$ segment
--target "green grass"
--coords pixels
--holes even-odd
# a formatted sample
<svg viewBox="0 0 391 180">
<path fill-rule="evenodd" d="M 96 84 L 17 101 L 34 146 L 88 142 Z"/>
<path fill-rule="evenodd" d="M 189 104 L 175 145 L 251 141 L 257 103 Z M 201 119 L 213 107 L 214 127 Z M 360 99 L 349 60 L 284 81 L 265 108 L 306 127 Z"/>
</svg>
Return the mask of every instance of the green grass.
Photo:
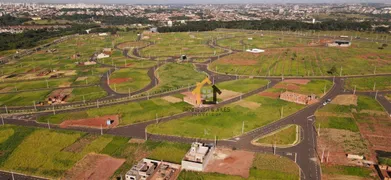
<svg viewBox="0 0 391 180">
<path fill-rule="evenodd" d="M 111 142 L 107 144 L 107 146 L 99 153 L 101 153 L 116 157 L 120 156 L 122 151 L 125 149 L 127 144 L 130 139 L 131 138 L 124 137 L 114 136 L 111 141 Z"/>
<path fill-rule="evenodd" d="M 383 111 L 385 110 L 383 108 L 374 98 L 366 96 L 358 96 L 357 105 L 357 110 L 359 111 L 366 110 Z"/>
<path fill-rule="evenodd" d="M 0 158 L 0 168 L 3 168 L 5 162 L 9 157 L 22 142 L 24 138 L 28 136 L 35 131 L 35 129 L 26 127 L 9 125 L 4 125 L 6 126 L 1 126 L 0 128 L 3 132 L 3 130 L 7 131 L 11 128 L 14 132 L 14 133 L 2 142 L 0 144 L 0 153 L 1 151 Z"/>
<path fill-rule="evenodd" d="M 372 91 L 375 86 L 375 90 L 390 90 L 391 88 L 391 81 L 389 77 L 367 77 L 365 78 L 350 78 L 346 80 L 345 84 L 345 88 L 352 90 L 353 90 L 356 85 L 356 91 Z"/>
<path fill-rule="evenodd" d="M 299 169 L 297 165 L 292 161 L 284 157 L 275 156 L 270 154 L 256 154 L 253 163 L 252 167 L 250 169 L 250 176 L 247 180 L 270 179 L 278 179 L 299 180 Z M 224 180 L 228 179 L 237 180 L 246 180 L 245 178 L 238 176 L 228 175 L 216 173 L 197 172 L 187 171 L 182 171 L 177 179 L 182 180 L 207 180 L 211 179 L 216 180 Z"/>
<path fill-rule="evenodd" d="M 379 164 L 383 164 L 386 165 L 391 166 L 391 158 L 379 157 L 378 160 L 379 160 Z"/>
<path fill-rule="evenodd" d="M 0 131 L 0 144 L 4 142 L 10 137 L 14 134 L 15 130 L 14 132 L 14 129 L 10 128 L 1 128 Z"/>
<path fill-rule="evenodd" d="M 368 178 L 372 177 L 369 175 L 373 172 L 368 168 L 361 167 L 345 166 L 341 166 L 337 165 L 333 166 L 326 166 L 322 165 L 322 172 L 323 174 L 336 175 L 345 175 L 356 176 L 361 177 Z"/>
<path fill-rule="evenodd" d="M 328 105 L 323 107 L 317 110 L 320 112 L 327 112 L 344 113 L 349 113 L 351 112 L 351 108 L 355 107 L 353 106 L 348 106 L 335 104 L 331 104 L 329 103 Z"/>
<path fill-rule="evenodd" d="M 256 179 L 295 179 L 295 180 L 299 179 L 299 167 L 292 161 L 284 157 L 281 157 L 270 154 L 256 154 L 255 158 L 253 162 L 253 166 L 250 171 L 250 176 L 255 178 Z"/>
<path fill-rule="evenodd" d="M 256 142 L 258 143 L 267 144 L 274 144 L 274 143 L 278 145 L 290 145 L 294 143 L 298 137 L 297 136 L 297 130 L 298 126 L 296 125 L 289 125 L 289 126 L 281 128 L 275 132 L 273 132 L 274 134 L 267 135 L 258 139 Z"/>
<path fill-rule="evenodd" d="M 273 99 L 256 95 L 252 96 L 244 99 L 245 100 L 252 101 L 261 104 L 261 106 L 254 110 L 246 108 L 236 104 L 226 105 L 225 107 L 229 112 L 215 112 L 213 113 L 209 112 L 195 116 L 182 118 L 171 121 L 148 126 L 148 132 L 152 133 L 170 135 L 201 138 L 206 138 L 213 139 L 216 134 L 219 139 L 233 137 L 241 134 L 243 120 L 245 123 L 244 130 L 247 132 L 256 128 L 260 127 L 277 120 L 281 118 L 280 111 L 283 106 L 284 108 L 284 116 L 287 116 L 303 108 L 304 106 L 284 101 L 277 99 Z"/>
<path fill-rule="evenodd" d="M 49 120 L 51 123 L 58 124 L 66 120 L 72 120 L 77 119 L 99 117 L 107 115 L 113 115 L 118 114 L 120 117 L 120 125 L 132 124 L 149 120 L 153 120 L 156 118 L 156 114 L 160 117 L 176 114 L 183 112 L 183 109 L 191 106 L 189 104 L 182 102 L 174 103 L 170 103 L 162 99 L 158 98 L 159 99 L 152 99 L 144 101 L 110 106 L 103 107 L 90 109 L 85 111 L 81 111 L 68 113 L 45 116 L 39 117 L 38 120 L 40 122 L 46 122 Z"/>
<path fill-rule="evenodd" d="M 145 145 L 146 145 L 147 149 L 150 150 L 150 155 L 149 153 L 148 158 L 157 160 L 161 160 L 174 163 L 181 164 L 182 159 L 190 148 L 190 144 L 176 143 L 168 142 L 148 141 L 147 141 Z"/>
<path fill-rule="evenodd" d="M 111 74 L 110 77 L 111 80 L 115 80 L 117 78 L 128 78 L 128 81 L 121 83 L 113 84 L 115 83 L 110 83 L 110 87 L 117 92 L 122 93 L 134 92 L 143 88 L 149 84 L 151 80 L 147 74 L 148 70 L 146 69 L 139 69 L 128 68 L 124 69 L 118 70 Z"/>
<path fill-rule="evenodd" d="M 326 128 L 341 129 L 348 130 L 354 132 L 359 132 L 358 126 L 353 118 L 343 117 L 336 117 L 328 116 L 330 117 L 320 116 L 322 117 L 317 117 L 316 122 L 316 126 L 317 128 L 320 123 L 321 128 Z"/>
<path fill-rule="evenodd" d="M 4 94 L 0 94 L 0 106 L 5 106 L 3 105 L 12 106 L 32 106 L 34 101 L 37 103 L 38 102 L 42 102 L 44 101 L 46 96 L 50 94 L 51 90 L 44 90 L 40 91 L 28 92 L 12 93 Z"/>
<path fill-rule="evenodd" d="M 87 153 L 94 152 L 98 153 L 113 139 L 110 137 L 104 137 L 102 136 L 88 144 L 80 153 L 75 153 L 62 151 L 62 149 L 72 144 L 83 135 L 83 133 L 66 131 L 53 131 L 45 129 L 39 129 L 34 132 L 23 140 L 20 144 L 12 153 L 5 162 L 3 166 L 4 169 L 29 174 L 53 178 L 59 178 L 79 160 L 83 158 Z"/>
<path fill-rule="evenodd" d="M 228 81 L 216 84 L 216 86 L 220 89 L 224 89 L 237 92 L 246 93 L 251 91 L 262 87 L 268 84 L 269 81 L 262 79 L 238 79 L 240 80 Z"/>
<path fill-rule="evenodd" d="M 157 92 L 162 91 L 166 91 L 175 88 L 188 87 L 189 84 L 191 86 L 196 84 L 197 82 L 201 82 L 203 79 L 207 77 L 207 75 L 203 73 L 195 71 L 195 66 L 191 64 L 168 63 L 158 68 L 156 73 L 157 73 L 159 81 L 159 85 L 150 91 Z"/>
<path fill-rule="evenodd" d="M 92 86 L 92 87 L 74 88 L 70 96 L 66 101 L 71 102 L 79 101 L 83 101 L 83 96 L 86 101 L 99 99 L 100 98 L 107 96 L 107 92 L 104 91 L 101 87 L 97 86 Z"/>
</svg>

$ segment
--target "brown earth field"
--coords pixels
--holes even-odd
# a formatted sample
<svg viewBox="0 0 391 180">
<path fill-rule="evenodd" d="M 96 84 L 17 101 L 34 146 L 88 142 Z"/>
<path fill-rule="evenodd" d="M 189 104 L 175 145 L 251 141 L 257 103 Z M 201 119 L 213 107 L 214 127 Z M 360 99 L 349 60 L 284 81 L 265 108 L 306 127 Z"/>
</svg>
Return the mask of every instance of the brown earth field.
<svg viewBox="0 0 391 180">
<path fill-rule="evenodd" d="M 272 92 L 262 92 L 258 94 L 261 96 L 268 97 L 275 99 L 278 99 L 280 95 L 280 93 Z"/>
<path fill-rule="evenodd" d="M 99 179 L 110 179 L 110 178 L 115 171 L 125 162 L 125 159 L 118 159 L 111 157 L 107 155 L 97 154 L 92 153 L 87 155 L 81 160 L 74 165 L 74 167 L 69 170 L 68 171 L 62 179 L 66 180 L 73 179 L 92 179 L 90 180 Z"/>
<path fill-rule="evenodd" d="M 238 150 L 234 151 L 230 149 L 217 148 L 213 154 L 207 165 L 205 169 L 206 172 L 214 172 L 231 175 L 238 175 L 248 179 L 249 176 L 250 168 L 251 168 L 254 157 L 255 157 L 253 152 L 242 151 Z"/>
<path fill-rule="evenodd" d="M 112 128 L 118 126 L 119 122 L 119 116 L 117 115 L 108 115 L 100 117 L 83 119 L 73 120 L 68 120 L 61 123 L 60 126 L 61 128 L 65 128 L 71 126 L 76 127 L 80 127 L 99 128 L 105 128 L 103 129 Z M 114 121 L 109 127 L 107 124 L 107 120 L 109 119 Z"/>
</svg>

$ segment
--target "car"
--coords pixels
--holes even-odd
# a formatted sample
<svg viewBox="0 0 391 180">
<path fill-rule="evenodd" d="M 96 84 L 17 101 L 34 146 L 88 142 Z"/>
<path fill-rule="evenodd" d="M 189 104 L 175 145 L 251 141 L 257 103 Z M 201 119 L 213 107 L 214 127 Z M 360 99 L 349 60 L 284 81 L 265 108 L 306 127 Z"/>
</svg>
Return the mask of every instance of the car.
<svg viewBox="0 0 391 180">
<path fill-rule="evenodd" d="M 331 102 L 331 99 L 327 99 L 326 102 L 329 103 Z"/>
<path fill-rule="evenodd" d="M 328 102 L 324 102 L 323 105 L 324 106 L 328 104 Z"/>
</svg>

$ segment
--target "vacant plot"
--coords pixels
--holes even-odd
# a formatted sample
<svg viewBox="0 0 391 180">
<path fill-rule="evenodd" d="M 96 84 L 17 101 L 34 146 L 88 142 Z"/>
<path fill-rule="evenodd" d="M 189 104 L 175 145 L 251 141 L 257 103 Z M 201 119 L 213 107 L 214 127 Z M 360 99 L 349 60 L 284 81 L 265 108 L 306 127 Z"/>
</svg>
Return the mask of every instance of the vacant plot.
<svg viewBox="0 0 391 180">
<path fill-rule="evenodd" d="M 161 98 L 171 103 L 176 103 L 184 101 L 183 100 L 179 98 L 172 96 L 165 96 Z"/>
<path fill-rule="evenodd" d="M 70 170 L 66 172 L 65 176 L 61 179 L 109 179 L 112 175 L 125 161 L 124 159 L 118 159 L 105 155 L 91 153 L 87 155 L 77 163 Z"/>
<path fill-rule="evenodd" d="M 112 89 L 117 92 L 122 93 L 127 93 L 136 91 L 141 89 L 148 85 L 151 81 L 148 75 L 148 71 L 147 69 L 143 69 L 125 68 L 126 69 L 122 69 L 114 71 L 110 76 L 109 84 L 111 89 Z"/>
<path fill-rule="evenodd" d="M 364 91 L 383 90 L 390 90 L 391 88 L 391 81 L 389 77 L 367 77 L 365 78 L 348 78 L 345 83 L 345 88 L 347 89 L 354 90 L 355 87 L 357 91 Z"/>
<path fill-rule="evenodd" d="M 152 92 L 156 92 L 172 90 L 173 89 L 191 86 L 196 84 L 197 82 L 201 82 L 203 79 L 207 77 L 207 75 L 203 73 L 196 70 L 194 65 L 190 64 L 189 64 L 168 63 L 158 68 L 156 73 L 158 77 L 159 81 L 159 82 L 158 86 L 151 90 Z"/>
<path fill-rule="evenodd" d="M 339 179 L 343 178 L 356 179 L 373 179 L 372 175 L 371 177 L 372 172 L 371 169 L 362 167 L 342 166 L 329 166 L 325 165 L 327 166 L 322 166 L 322 179 L 324 175 L 325 177 L 325 179 Z"/>
<path fill-rule="evenodd" d="M 331 103 L 333 104 L 342 105 L 348 106 L 351 105 L 357 106 L 357 96 L 355 95 L 339 95 L 337 96 L 333 99 Z"/>
<path fill-rule="evenodd" d="M 267 97 L 275 99 L 278 99 L 279 98 L 281 93 L 275 92 L 269 92 L 266 91 L 259 93 L 260 96 Z"/>
<path fill-rule="evenodd" d="M 14 134 L 14 129 L 10 128 L 1 128 L 0 131 L 0 144 L 4 142 L 10 137 Z"/>
<path fill-rule="evenodd" d="M 92 87 L 74 88 L 68 99 L 67 97 L 67 102 L 74 102 L 78 101 L 80 102 L 85 100 L 86 101 L 99 99 L 104 97 L 107 96 L 107 92 L 103 90 L 100 86 L 90 86 Z"/>
<path fill-rule="evenodd" d="M 303 85 L 309 84 L 308 83 L 312 80 L 304 79 L 286 79 L 282 82 L 289 83 Z"/>
<path fill-rule="evenodd" d="M 45 97 L 52 91 L 50 90 L 44 90 L 40 91 L 26 92 L 12 93 L 4 94 L 0 94 L 0 106 L 5 106 L 3 105 L 12 106 L 32 106 L 34 102 L 38 103 L 39 102 L 43 102 L 45 101 Z"/>
<path fill-rule="evenodd" d="M 60 125 L 61 128 L 74 127 L 79 127 L 98 128 L 103 128 L 107 129 L 108 128 L 112 128 L 116 127 L 119 123 L 119 120 L 118 115 L 107 115 L 109 116 L 104 116 L 93 118 L 81 119 L 73 120 L 69 120 L 63 121 Z M 107 124 L 107 121 L 110 121 L 110 124 Z"/>
<path fill-rule="evenodd" d="M 237 150 L 239 151 L 234 151 L 230 149 L 225 149 L 217 148 L 214 152 L 212 157 L 209 161 L 207 166 L 206 167 L 205 172 L 213 172 L 230 175 L 240 176 L 244 178 L 248 178 L 250 175 L 250 168 L 251 168 L 254 157 L 254 153 L 252 152 L 243 151 Z"/>
<path fill-rule="evenodd" d="M 73 112 L 53 115 L 43 116 L 39 117 L 37 121 L 46 123 L 46 122 L 50 121 L 50 123 L 59 124 L 67 120 L 83 119 L 92 118 L 98 118 L 104 116 L 111 115 L 115 114 L 119 116 L 119 125 L 124 125 L 151 120 L 155 119 L 157 114 L 158 117 L 162 117 L 180 113 L 183 112 L 184 108 L 190 107 L 191 106 L 184 102 L 172 103 L 168 102 L 165 100 L 159 98 L 157 99 L 152 99 L 144 101 L 138 102 L 133 102 L 125 104 L 116 105 L 97 108 L 89 109 L 89 110 Z"/>
<path fill-rule="evenodd" d="M 262 79 L 239 79 L 237 80 L 229 81 L 218 83 L 216 85 L 219 89 L 223 89 L 238 92 L 243 93 L 247 93 L 257 89 L 263 87 L 267 85 L 269 81 Z"/>
<path fill-rule="evenodd" d="M 316 118 L 316 124 L 317 128 L 319 126 L 322 128 L 326 128 L 341 129 L 348 130 L 354 132 L 358 132 L 359 130 L 355 120 L 353 119 L 355 118 L 347 117 L 341 117 L 325 116 L 321 116 Z"/>
<path fill-rule="evenodd" d="M 260 107 L 262 105 L 260 104 L 255 102 L 243 100 L 237 102 L 234 104 L 241 105 L 239 106 L 244 107 L 249 109 L 254 110 Z"/>
<path fill-rule="evenodd" d="M 92 142 L 79 153 L 72 153 L 63 151 L 61 150 L 74 143 L 77 139 L 81 137 L 82 133 L 70 132 L 52 131 L 44 129 L 38 129 L 29 136 L 25 138 L 21 144 L 16 148 L 4 163 L 3 168 L 7 170 L 12 170 L 18 172 L 52 178 L 59 178 L 79 160 L 87 154 L 91 152 L 100 152 L 111 140 L 111 138 L 102 136 Z M 24 160 L 29 159 L 29 162 Z"/>
<path fill-rule="evenodd" d="M 294 145 L 298 141 L 299 137 L 298 136 L 299 130 L 297 125 L 288 125 L 288 126 L 281 128 L 276 131 L 264 136 L 257 139 L 252 142 L 255 144 L 261 144 L 272 145 L 274 144 L 284 146 Z"/>
<path fill-rule="evenodd" d="M 265 125 L 281 118 L 280 108 L 284 107 L 284 117 L 298 111 L 305 106 L 276 99 L 273 99 L 257 95 L 253 95 L 243 100 L 254 102 L 262 105 L 255 109 L 250 109 L 237 104 L 232 104 L 223 107 L 229 110 L 222 112 L 216 112 L 208 111 L 194 116 L 182 118 L 171 121 L 148 126 L 148 132 L 152 133 L 170 135 L 201 138 L 206 138 L 213 139 L 217 134 L 219 138 L 228 138 L 239 135 L 241 134 L 243 121 L 244 121 L 244 131 L 246 132 Z"/>
<path fill-rule="evenodd" d="M 149 141 L 147 141 L 146 146 L 146 147 L 149 151 L 149 153 L 148 158 L 157 160 L 161 160 L 178 164 L 180 164 L 183 158 L 187 152 L 190 148 L 190 144 L 177 143 L 169 142 Z"/>
</svg>

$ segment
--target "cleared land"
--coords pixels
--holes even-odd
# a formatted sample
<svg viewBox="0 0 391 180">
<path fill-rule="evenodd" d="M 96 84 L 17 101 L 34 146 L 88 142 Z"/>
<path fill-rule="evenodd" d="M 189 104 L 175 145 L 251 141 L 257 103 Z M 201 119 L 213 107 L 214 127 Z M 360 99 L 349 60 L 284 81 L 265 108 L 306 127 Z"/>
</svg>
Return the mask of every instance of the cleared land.
<svg viewBox="0 0 391 180">
<path fill-rule="evenodd" d="M 352 90 L 356 87 L 356 90 L 359 91 L 364 91 L 383 90 L 390 90 L 391 88 L 391 79 L 388 77 L 368 77 L 364 78 L 348 78 L 345 83 L 345 88 Z"/>
<path fill-rule="evenodd" d="M 273 144 L 286 146 L 287 145 L 292 145 L 298 141 L 298 132 L 299 130 L 297 125 L 290 125 L 286 127 L 284 127 L 272 133 L 259 138 L 256 140 L 255 141 L 256 144 L 262 144 L 273 145 Z"/>
<path fill-rule="evenodd" d="M 155 120 L 156 116 L 161 117 L 177 114 L 183 112 L 183 109 L 191 106 L 188 104 L 183 102 L 171 103 L 159 98 L 157 99 L 151 99 L 146 101 L 136 102 L 105 107 L 90 109 L 85 111 L 81 111 L 68 113 L 45 116 L 39 117 L 38 120 L 40 122 L 45 122 L 50 121 L 50 123 L 59 124 L 67 120 L 75 120 L 89 118 L 95 118 L 108 115 L 119 115 L 119 124 L 122 125 L 132 124 L 149 120 Z"/>
<path fill-rule="evenodd" d="M 110 84 L 110 88 L 117 92 L 122 93 L 126 93 L 133 92 L 139 90 L 143 88 L 149 84 L 151 80 L 147 74 L 148 70 L 146 69 L 141 69 L 127 68 L 125 69 L 121 69 L 116 71 L 110 75 L 109 84 Z"/>
</svg>

